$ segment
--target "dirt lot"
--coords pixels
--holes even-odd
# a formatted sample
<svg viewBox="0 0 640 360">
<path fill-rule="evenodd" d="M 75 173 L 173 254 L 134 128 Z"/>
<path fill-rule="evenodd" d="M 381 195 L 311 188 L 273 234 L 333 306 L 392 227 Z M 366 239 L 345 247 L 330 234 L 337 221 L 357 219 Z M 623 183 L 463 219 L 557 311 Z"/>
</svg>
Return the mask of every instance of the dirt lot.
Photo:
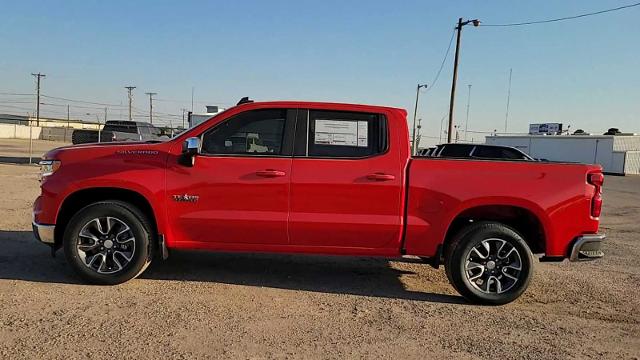
<svg viewBox="0 0 640 360">
<path fill-rule="evenodd" d="M 68 143 L 42 140 L 33 140 L 31 145 L 28 140 L 18 139 L 0 139 L 0 163 L 23 164 L 29 164 L 29 150 L 31 146 L 31 157 L 32 163 L 37 163 L 40 159 L 41 155 L 52 148 L 68 145 Z"/>
<path fill-rule="evenodd" d="M 468 306 L 450 287 L 442 269 L 436 271 L 427 265 L 379 259 L 270 255 L 188 253 L 172 253 L 168 261 L 155 263 L 142 277 L 117 287 L 83 286 L 67 266 L 61 253 L 52 260 L 47 247 L 33 240 L 30 229 L 30 206 L 38 191 L 35 166 L 0 164 L 0 187 L 4 193 L 0 209 L 0 358 L 197 358 L 220 357 L 247 358 L 532 358 L 583 358 L 638 359 L 640 349 L 640 177 L 606 177 L 603 229 L 610 236 L 605 246 L 606 258 L 600 261 L 580 264 L 536 264 L 536 274 L 528 291 L 517 302 L 501 307 Z"/>
</svg>

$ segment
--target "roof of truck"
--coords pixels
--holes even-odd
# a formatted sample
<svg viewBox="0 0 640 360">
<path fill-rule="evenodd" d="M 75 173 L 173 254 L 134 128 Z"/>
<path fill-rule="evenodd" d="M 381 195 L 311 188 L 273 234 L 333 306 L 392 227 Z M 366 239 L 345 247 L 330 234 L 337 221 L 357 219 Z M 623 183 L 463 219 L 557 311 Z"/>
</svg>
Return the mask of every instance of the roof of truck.
<svg viewBox="0 0 640 360">
<path fill-rule="evenodd" d="M 283 101 L 273 101 L 247 102 L 236 106 L 241 107 L 250 106 L 263 107 L 261 106 L 270 107 L 296 107 L 309 108 L 339 110 L 343 108 L 357 109 L 363 111 L 378 111 L 385 110 L 400 111 L 406 114 L 406 110 L 401 108 L 386 106 L 362 104 L 327 102 L 299 101 L 288 100 Z"/>
</svg>

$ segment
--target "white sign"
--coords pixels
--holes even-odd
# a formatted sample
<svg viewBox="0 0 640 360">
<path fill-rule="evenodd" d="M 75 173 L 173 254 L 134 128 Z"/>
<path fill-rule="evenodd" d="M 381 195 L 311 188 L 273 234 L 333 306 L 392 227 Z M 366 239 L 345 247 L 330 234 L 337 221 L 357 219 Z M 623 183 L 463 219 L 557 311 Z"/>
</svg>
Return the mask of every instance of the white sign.
<svg viewBox="0 0 640 360">
<path fill-rule="evenodd" d="M 315 134 L 314 143 L 320 145 L 351 146 L 364 147 L 368 147 L 368 121 L 334 120 L 327 120 L 319 119 L 315 121 Z"/>
<path fill-rule="evenodd" d="M 562 130 L 562 123 L 546 123 L 542 124 L 529 124 L 529 134 L 535 135 L 544 134 L 552 134 L 554 135 L 560 133 Z"/>
</svg>

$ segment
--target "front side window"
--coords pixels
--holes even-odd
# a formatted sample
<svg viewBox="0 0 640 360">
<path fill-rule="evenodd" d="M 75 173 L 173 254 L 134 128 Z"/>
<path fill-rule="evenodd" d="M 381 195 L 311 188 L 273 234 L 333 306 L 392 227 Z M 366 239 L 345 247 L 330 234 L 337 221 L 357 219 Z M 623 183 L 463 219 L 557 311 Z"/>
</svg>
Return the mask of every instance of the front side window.
<svg viewBox="0 0 640 360">
<path fill-rule="evenodd" d="M 207 154 L 267 155 L 282 155 L 286 116 L 286 109 L 266 109 L 245 112 L 224 121 L 203 134 L 202 147 L 202 153 Z"/>
<path fill-rule="evenodd" d="M 150 133 L 149 127 L 145 126 L 139 126 L 138 129 L 140 134 L 145 135 L 149 135 Z"/>
<path fill-rule="evenodd" d="M 308 120 L 307 155 L 311 157 L 364 157 L 371 156 L 385 152 L 387 142 L 386 119 L 381 115 L 377 114 L 335 111 L 324 111 L 310 110 Z"/>
</svg>

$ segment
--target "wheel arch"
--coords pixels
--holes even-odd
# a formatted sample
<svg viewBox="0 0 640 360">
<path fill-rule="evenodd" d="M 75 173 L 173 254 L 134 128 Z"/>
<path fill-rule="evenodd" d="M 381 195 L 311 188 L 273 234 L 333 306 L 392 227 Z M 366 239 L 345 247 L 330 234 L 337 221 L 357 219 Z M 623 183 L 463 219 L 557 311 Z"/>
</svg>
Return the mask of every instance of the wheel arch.
<svg viewBox="0 0 640 360">
<path fill-rule="evenodd" d="M 148 198 L 139 192 L 130 189 L 115 187 L 92 187 L 78 190 L 66 196 L 59 209 L 56 218 L 56 224 L 54 236 L 56 249 L 61 246 L 64 232 L 69 221 L 80 209 L 90 204 L 101 201 L 111 200 L 115 200 L 131 204 L 147 216 L 148 220 L 153 227 L 153 231 L 158 234 L 158 225 L 156 219 L 156 214 Z"/>
<path fill-rule="evenodd" d="M 443 244 L 443 249 L 445 251 L 457 233 L 471 223 L 481 221 L 492 221 L 501 223 L 510 227 L 520 234 L 534 254 L 542 254 L 546 252 L 547 236 L 544 219 L 537 211 L 525 206 L 512 204 L 478 204 L 480 205 L 468 206 L 460 211 L 454 216 L 447 229 Z"/>
</svg>

